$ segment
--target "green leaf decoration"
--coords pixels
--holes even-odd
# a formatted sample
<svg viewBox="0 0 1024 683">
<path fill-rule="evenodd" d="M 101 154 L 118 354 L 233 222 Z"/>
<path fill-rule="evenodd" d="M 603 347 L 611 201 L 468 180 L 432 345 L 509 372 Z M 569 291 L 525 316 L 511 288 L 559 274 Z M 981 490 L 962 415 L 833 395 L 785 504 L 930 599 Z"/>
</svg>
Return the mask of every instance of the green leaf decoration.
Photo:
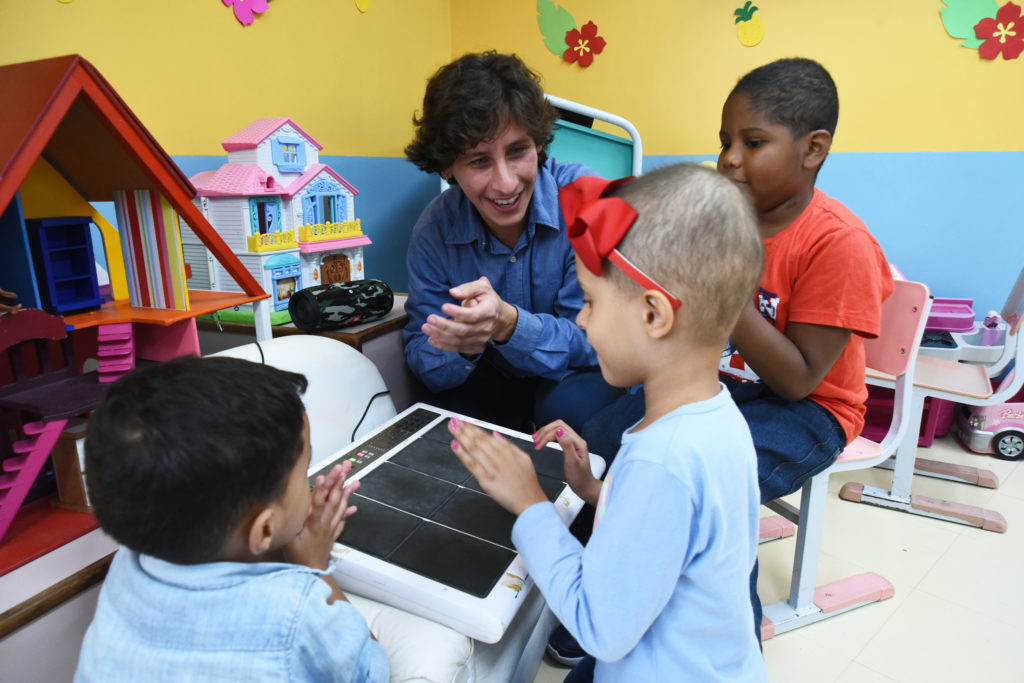
<svg viewBox="0 0 1024 683">
<path fill-rule="evenodd" d="M 538 0 L 537 4 L 538 18 L 537 16 L 538 25 L 543 36 L 546 47 L 555 55 L 562 55 L 566 48 L 565 36 L 567 32 L 577 27 L 577 23 L 569 12 L 561 6 L 556 6 L 552 0 Z"/>
<path fill-rule="evenodd" d="M 947 32 L 952 38 L 963 39 L 961 44 L 966 48 L 976 49 L 985 41 L 976 37 L 974 26 L 982 19 L 987 17 L 994 18 L 999 8 L 998 0 L 944 0 L 943 4 L 947 6 L 939 10 L 943 24 Z"/>
<path fill-rule="evenodd" d="M 752 19 L 753 15 L 759 8 L 756 6 L 752 6 L 752 0 L 747 0 L 744 6 L 735 10 L 733 14 L 736 16 L 735 23 L 739 23 L 742 21 L 749 21 Z"/>
</svg>

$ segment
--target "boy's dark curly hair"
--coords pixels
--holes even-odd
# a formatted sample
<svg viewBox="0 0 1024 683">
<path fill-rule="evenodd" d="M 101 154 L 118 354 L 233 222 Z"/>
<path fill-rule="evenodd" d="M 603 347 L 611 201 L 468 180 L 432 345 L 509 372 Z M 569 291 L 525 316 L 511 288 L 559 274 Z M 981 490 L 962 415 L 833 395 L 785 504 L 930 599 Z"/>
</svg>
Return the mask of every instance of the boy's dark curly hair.
<svg viewBox="0 0 1024 683">
<path fill-rule="evenodd" d="M 778 60 L 754 69 L 742 77 L 730 93 L 730 97 L 737 94 L 745 96 L 753 109 L 766 117 L 770 122 L 788 127 L 795 137 L 800 137 L 814 130 L 826 130 L 834 136 L 838 118 L 839 104 L 836 86 L 828 71 L 818 62 L 804 58 L 788 58 Z"/>
<path fill-rule="evenodd" d="M 537 74 L 532 71 L 516 56 L 489 51 L 477 54 L 468 54 L 440 68 L 429 80 L 424 97 L 422 115 L 412 117 L 416 130 L 414 141 L 405 148 L 406 157 L 426 173 L 439 173 L 450 167 L 459 155 L 483 141 L 495 137 L 502 122 L 511 121 L 521 126 L 540 148 L 539 163 L 543 164 L 546 158 L 545 148 L 550 143 L 556 114 L 554 109 L 544 97 Z"/>
<path fill-rule="evenodd" d="M 132 371 L 113 384 L 89 422 L 85 447 L 85 476 L 89 495 L 102 528 L 123 546 L 170 562 L 186 564 L 215 561 L 224 544 L 250 511 L 281 496 L 303 449 L 304 406 L 300 397 L 308 383 L 303 375 L 239 359 L 224 357 L 185 357 Z"/>
</svg>

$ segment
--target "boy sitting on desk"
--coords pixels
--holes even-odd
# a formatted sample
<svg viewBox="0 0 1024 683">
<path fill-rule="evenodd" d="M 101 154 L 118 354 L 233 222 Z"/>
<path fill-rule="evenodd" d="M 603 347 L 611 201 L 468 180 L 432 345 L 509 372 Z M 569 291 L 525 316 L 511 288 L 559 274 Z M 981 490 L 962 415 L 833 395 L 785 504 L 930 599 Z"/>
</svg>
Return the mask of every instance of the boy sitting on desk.
<svg viewBox="0 0 1024 683">
<path fill-rule="evenodd" d="M 316 481 L 311 493 L 307 475 L 311 454 L 308 423 L 300 397 L 307 384 L 304 376 L 233 358 L 182 358 L 131 372 L 113 385 L 89 422 L 86 444 L 86 482 L 101 527 L 122 545 L 113 560 L 82 647 L 75 681 L 237 680 L 244 681 L 388 681 L 389 667 L 383 650 L 372 637 L 362 616 L 350 605 L 327 571 L 329 552 L 354 510 L 347 505 L 356 484 L 344 485 L 348 468 L 340 465 Z"/>
<path fill-rule="evenodd" d="M 594 531 L 585 548 L 569 532 L 539 486 L 530 459 L 496 432 L 492 436 L 464 422 L 452 421 L 453 450 L 492 498 L 518 516 L 511 538 L 554 613 L 591 656 L 569 675 L 608 681 L 767 680 L 762 657 L 750 626 L 752 615 L 746 587 L 756 550 L 759 500 L 754 449 L 744 420 L 717 376 L 721 350 L 758 279 L 763 252 L 754 215 L 741 190 L 716 172 L 690 164 L 662 168 L 629 182 L 581 178 L 560 192 L 585 303 L 576 320 L 597 352 L 601 371 L 609 384 L 626 387 L 642 382 L 647 398 L 644 415 L 628 432 L 603 484 L 591 475 L 587 444 L 560 420 L 542 427 L 534 437 L 537 447 L 556 440 L 564 450 L 566 479 L 577 495 L 598 507 Z"/>
</svg>

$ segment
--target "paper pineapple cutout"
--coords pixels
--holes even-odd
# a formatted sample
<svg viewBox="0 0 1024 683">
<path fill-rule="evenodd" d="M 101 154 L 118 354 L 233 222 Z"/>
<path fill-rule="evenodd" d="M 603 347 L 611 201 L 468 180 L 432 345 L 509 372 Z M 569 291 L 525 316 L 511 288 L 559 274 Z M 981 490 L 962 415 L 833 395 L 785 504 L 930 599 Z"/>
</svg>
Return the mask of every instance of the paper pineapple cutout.
<svg viewBox="0 0 1024 683">
<path fill-rule="evenodd" d="M 760 8 L 752 5 L 752 0 L 747 0 L 743 7 L 738 8 L 734 11 L 737 35 L 740 42 L 745 46 L 751 47 L 760 43 L 764 36 L 765 32 L 765 26 L 761 16 L 754 13 Z"/>
</svg>

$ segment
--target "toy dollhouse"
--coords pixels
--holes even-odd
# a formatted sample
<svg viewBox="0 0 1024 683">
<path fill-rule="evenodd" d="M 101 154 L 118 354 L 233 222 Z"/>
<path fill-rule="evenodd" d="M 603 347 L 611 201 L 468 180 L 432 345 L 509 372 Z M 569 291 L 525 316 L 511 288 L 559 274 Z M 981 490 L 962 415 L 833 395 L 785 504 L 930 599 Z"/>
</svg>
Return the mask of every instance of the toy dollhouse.
<svg viewBox="0 0 1024 683">
<path fill-rule="evenodd" d="M 25 310 L 4 315 L 0 332 L 0 418 L 11 428 L 0 433 L 0 540 L 10 526 L 27 492 L 69 421 L 88 414 L 102 393 L 102 387 L 141 361 L 158 362 L 199 351 L 195 316 L 248 303 L 263 311 L 269 298 L 193 203 L 194 187 L 93 65 L 76 55 L 0 67 L 0 288 L 14 292 Z M 180 215 L 237 286 L 236 292 L 189 290 L 179 234 Z M 111 225 L 96 206 L 112 202 L 118 225 Z M 10 558 L 0 547 L 0 570 L 24 559 L 24 552 Z M 109 278 L 109 290 L 97 277 L 100 252 Z M 60 535 L 22 532 L 20 536 L 52 539 Z M 269 325 L 257 331 L 257 339 L 270 337 Z M 99 366 L 86 373 L 86 360 Z"/>
<path fill-rule="evenodd" d="M 291 294 L 305 287 L 364 279 L 362 246 L 372 243 L 362 232 L 360 220 L 354 218 L 354 198 L 358 191 L 334 170 L 319 161 L 320 144 L 286 116 L 258 119 L 222 142 L 229 161 L 215 171 L 200 172 L 190 179 L 197 189 L 196 204 L 253 277 L 270 293 L 273 311 L 286 311 Z M 186 261 L 191 267 L 192 283 L 217 290 L 233 290 L 238 286 L 226 277 L 222 267 L 211 261 L 197 239 L 184 227 L 182 234 Z"/>
</svg>

